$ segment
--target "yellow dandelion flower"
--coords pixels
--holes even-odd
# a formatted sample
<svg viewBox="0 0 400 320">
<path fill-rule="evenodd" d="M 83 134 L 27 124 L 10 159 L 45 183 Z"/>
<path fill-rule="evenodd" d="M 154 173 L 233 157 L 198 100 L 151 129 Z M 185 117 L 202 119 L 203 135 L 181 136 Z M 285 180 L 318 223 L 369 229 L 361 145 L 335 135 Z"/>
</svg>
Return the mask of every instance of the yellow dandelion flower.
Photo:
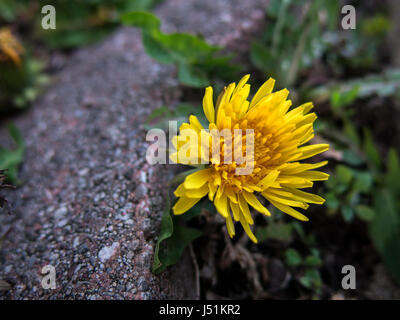
<svg viewBox="0 0 400 320">
<path fill-rule="evenodd" d="M 21 66 L 21 60 L 20 56 L 24 51 L 23 47 L 18 40 L 14 37 L 9 28 L 0 28 L 0 60 L 9 60 L 13 61 L 16 65 Z"/>
<path fill-rule="evenodd" d="M 188 175 L 185 180 L 175 191 L 175 195 L 179 198 L 173 208 L 174 214 L 179 215 L 187 211 L 206 195 L 213 202 L 217 210 L 226 220 L 226 227 L 231 238 L 235 235 L 234 221 L 239 221 L 252 241 L 256 243 L 258 241 L 249 227 L 254 223 L 249 207 L 269 217 L 271 212 L 259 201 L 260 195 L 275 207 L 297 219 L 304 221 L 309 219 L 295 208 L 307 209 L 309 203 L 322 204 L 325 200 L 319 196 L 298 189 L 313 187 L 313 181 L 328 180 L 329 174 L 314 170 L 327 164 L 327 161 L 312 164 L 299 162 L 329 149 L 329 144 L 318 144 L 304 145 L 314 137 L 313 123 L 317 118 L 316 114 L 309 111 L 314 107 L 311 102 L 289 110 L 291 103 L 287 98 L 289 93 L 287 88 L 273 93 L 275 80 L 271 78 L 262 85 L 251 100 L 248 100 L 250 86 L 247 82 L 250 75 L 245 75 L 238 84 L 232 83 L 220 94 L 214 107 L 212 87 L 206 88 L 203 100 L 203 110 L 209 123 L 208 132 L 194 115 L 189 117 L 189 123 L 183 123 L 180 128 L 180 134 L 172 140 L 177 152 L 171 155 L 175 162 L 187 164 L 196 163 L 205 163 L 205 168 Z M 235 137 L 227 140 L 226 136 L 218 136 L 217 147 L 209 143 L 213 141 L 211 130 L 227 131 Z M 198 137 L 196 145 L 181 136 L 185 129 L 191 129 Z M 229 161 L 238 147 L 243 161 Z M 238 174 L 238 169 L 251 163 L 251 171 L 247 174 Z M 183 161 L 182 155 L 187 155 L 189 151 L 196 151 L 189 161 Z M 240 129 L 243 134 L 235 136 L 234 131 Z M 252 144 L 246 144 L 251 140 Z"/>
</svg>

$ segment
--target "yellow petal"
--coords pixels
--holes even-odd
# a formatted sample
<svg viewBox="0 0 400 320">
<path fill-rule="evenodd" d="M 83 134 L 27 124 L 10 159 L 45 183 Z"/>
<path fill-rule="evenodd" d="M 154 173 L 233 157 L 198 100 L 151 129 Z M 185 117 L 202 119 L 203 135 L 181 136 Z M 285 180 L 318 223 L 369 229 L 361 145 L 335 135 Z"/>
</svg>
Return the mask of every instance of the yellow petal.
<svg viewBox="0 0 400 320">
<path fill-rule="evenodd" d="M 186 191 L 186 197 L 191 198 L 201 198 L 208 194 L 209 190 L 208 184 L 206 182 L 201 188 L 195 189 L 191 189 Z"/>
<path fill-rule="evenodd" d="M 247 82 L 250 77 L 250 74 L 248 74 L 242 77 L 234 91 L 234 93 L 238 91 L 244 87 L 244 86 Z"/>
<path fill-rule="evenodd" d="M 215 111 L 213 101 L 213 91 L 212 87 L 207 87 L 206 90 L 203 100 L 203 110 L 206 117 L 210 123 L 215 123 Z"/>
<path fill-rule="evenodd" d="M 329 162 L 327 161 L 323 161 L 318 163 L 313 164 L 307 163 L 303 163 L 295 162 L 297 163 L 292 163 L 288 166 L 282 169 L 281 168 L 283 175 L 295 174 L 309 170 L 315 169 L 324 166 Z"/>
<path fill-rule="evenodd" d="M 303 114 L 307 114 L 313 107 L 313 103 L 312 102 L 308 102 L 306 103 L 305 103 L 299 106 L 300 107 L 304 108 L 303 109 Z"/>
<path fill-rule="evenodd" d="M 269 216 L 271 215 L 267 208 L 266 208 L 262 205 L 254 194 L 255 193 L 250 193 L 244 190 L 243 195 L 245 199 L 253 208 L 261 213 L 267 215 L 265 216 Z"/>
<path fill-rule="evenodd" d="M 212 169 L 210 168 L 208 169 L 203 169 L 195 172 L 189 175 L 185 178 L 184 185 L 186 189 L 197 189 L 201 187 L 209 180 Z"/>
<path fill-rule="evenodd" d="M 252 232 L 250 228 L 248 223 L 244 217 L 243 214 L 240 214 L 239 218 L 241 225 L 242 223 L 243 229 L 244 229 L 246 233 L 253 242 L 256 243 L 258 242 L 256 238 Z"/>
<path fill-rule="evenodd" d="M 231 201 L 230 202 L 230 207 L 232 211 L 233 215 L 235 221 L 239 221 L 240 217 L 240 210 L 239 205 Z"/>
<path fill-rule="evenodd" d="M 309 219 L 305 216 L 296 210 L 288 206 L 275 201 L 270 200 L 271 204 L 272 204 L 277 208 L 283 212 L 288 214 L 297 219 L 303 221 L 308 221 Z"/>
<path fill-rule="evenodd" d="M 215 206 L 219 214 L 220 213 L 223 217 L 227 218 L 228 214 L 229 214 L 228 210 L 228 206 L 227 197 L 224 193 L 221 197 L 217 198 L 215 198 L 214 203 Z"/>
<path fill-rule="evenodd" d="M 291 206 L 295 207 L 299 207 L 303 209 L 307 209 L 308 207 L 309 206 L 305 203 L 293 200 L 287 198 L 272 192 L 273 191 L 268 190 L 262 193 L 262 195 L 268 200 L 272 203 L 272 201 L 277 202 L 278 202 L 283 205 Z"/>
<path fill-rule="evenodd" d="M 251 108 L 255 105 L 264 97 L 272 92 L 275 82 L 275 80 L 271 78 L 269 78 L 258 90 L 251 101 L 249 109 L 250 108 Z"/>
<path fill-rule="evenodd" d="M 229 213 L 226 219 L 226 224 L 229 236 L 232 238 L 235 234 L 235 230 L 233 222 L 230 214 Z"/>
<path fill-rule="evenodd" d="M 208 183 L 209 188 L 209 192 L 208 196 L 210 201 L 213 201 L 214 197 L 215 194 L 218 188 L 218 187 L 215 183 L 214 185 L 214 181 L 210 180 Z"/>
<path fill-rule="evenodd" d="M 283 190 L 290 192 L 291 192 L 294 199 L 309 203 L 322 204 L 325 202 L 325 199 L 317 195 L 306 192 L 293 188 L 284 188 Z"/>
<path fill-rule="evenodd" d="M 231 187 L 227 186 L 225 188 L 225 192 L 230 200 L 231 201 L 235 203 L 238 203 L 236 192 L 235 194 Z"/>
<path fill-rule="evenodd" d="M 189 120 L 191 127 L 192 127 L 198 132 L 199 132 L 203 129 L 204 129 L 203 127 L 199 121 L 196 116 L 192 115 L 189 116 Z"/>
<path fill-rule="evenodd" d="M 293 176 L 280 176 L 279 178 L 280 180 L 278 181 L 282 187 L 283 186 L 297 188 L 308 188 L 313 186 L 313 182 L 309 180 L 306 179 Z"/>
<path fill-rule="evenodd" d="M 239 206 L 242 213 L 246 220 L 249 224 L 253 224 L 254 222 L 251 216 L 251 214 L 247 203 L 242 194 L 238 194 Z"/>
<path fill-rule="evenodd" d="M 185 194 L 187 190 L 185 188 L 183 183 L 182 182 L 174 192 L 174 194 L 176 197 L 180 197 L 185 196 Z"/>
<path fill-rule="evenodd" d="M 279 171 L 277 170 L 273 170 L 256 185 L 262 189 L 260 190 L 264 190 L 271 186 L 274 181 L 275 183 L 275 181 L 279 175 Z"/>
<path fill-rule="evenodd" d="M 173 209 L 173 213 L 176 215 L 182 214 L 192 208 L 201 198 L 194 198 L 180 197 L 174 206 Z"/>
<path fill-rule="evenodd" d="M 323 181 L 328 179 L 329 178 L 329 174 L 319 171 L 306 171 L 296 174 L 297 177 L 299 177 L 313 181 Z"/>
<path fill-rule="evenodd" d="M 298 150 L 302 152 L 302 155 L 297 158 L 296 160 L 301 160 L 309 158 L 317 154 L 327 151 L 329 148 L 329 144 L 312 144 L 314 145 L 310 145 L 299 148 Z"/>
</svg>

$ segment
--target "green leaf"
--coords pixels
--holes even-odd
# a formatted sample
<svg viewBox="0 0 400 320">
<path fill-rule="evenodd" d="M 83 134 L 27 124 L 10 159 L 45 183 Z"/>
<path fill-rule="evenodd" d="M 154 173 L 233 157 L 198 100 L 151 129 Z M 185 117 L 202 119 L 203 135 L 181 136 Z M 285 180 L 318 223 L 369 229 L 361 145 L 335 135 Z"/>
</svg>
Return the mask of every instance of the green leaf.
<svg viewBox="0 0 400 320">
<path fill-rule="evenodd" d="M 19 184 L 18 177 L 18 169 L 19 165 L 23 162 L 23 157 L 25 150 L 25 144 L 22 136 L 17 128 L 12 124 L 8 125 L 9 133 L 12 138 L 15 142 L 16 148 L 11 150 L 1 147 L 0 148 L 0 169 L 7 169 L 6 173 L 8 178 L 13 184 Z"/>
<path fill-rule="evenodd" d="M 386 184 L 391 190 L 393 192 L 396 194 L 400 194 L 400 169 L 399 158 L 397 153 L 395 149 L 391 148 L 389 151 L 388 155 L 387 164 L 387 172 L 385 178 Z"/>
<path fill-rule="evenodd" d="M 162 272 L 169 266 L 176 264 L 179 260 L 185 248 L 194 240 L 202 235 L 202 232 L 196 229 L 187 227 L 177 224 L 174 229 L 172 236 L 166 240 L 165 246 L 166 244 L 165 250 L 161 250 L 159 257 L 161 264 L 158 268 L 154 269 L 153 267 L 153 272 L 157 274 Z"/>
<path fill-rule="evenodd" d="M 142 38 L 144 47 L 147 53 L 154 59 L 162 63 L 174 63 L 178 69 L 178 77 L 181 83 L 193 87 L 203 87 L 209 84 L 211 76 L 217 72 L 218 76 L 225 77 L 231 75 L 239 69 L 230 63 L 231 56 L 217 57 L 213 56 L 221 49 L 211 45 L 199 37 L 188 33 L 179 33 L 165 34 L 160 29 L 160 20 L 155 16 L 146 12 L 133 11 L 122 16 L 123 23 L 137 27 L 142 30 Z"/>
<path fill-rule="evenodd" d="M 343 161 L 351 165 L 357 166 L 363 164 L 364 162 L 360 157 L 360 156 L 351 150 L 350 149 L 345 149 L 347 150 L 343 150 L 342 156 L 343 154 Z"/>
<path fill-rule="evenodd" d="M 333 192 L 330 192 L 325 195 L 326 203 L 327 207 L 333 210 L 336 210 L 339 206 L 340 205 L 339 201 L 337 197 Z"/>
<path fill-rule="evenodd" d="M 318 267 L 322 265 L 322 261 L 320 257 L 319 251 L 316 249 L 312 249 L 311 255 L 308 255 L 305 259 L 305 264 L 310 267 Z"/>
<path fill-rule="evenodd" d="M 339 182 L 346 185 L 349 185 L 353 177 L 353 173 L 351 169 L 349 167 L 342 165 L 337 165 L 336 168 L 336 176 Z"/>
<path fill-rule="evenodd" d="M 330 99 L 333 92 L 337 90 L 341 92 L 347 92 L 352 90 L 353 88 L 358 87 L 357 94 L 358 98 L 366 98 L 374 95 L 378 95 L 382 97 L 390 96 L 396 93 L 400 87 L 400 69 L 388 69 L 379 74 L 373 74 L 362 78 L 350 80 L 346 82 L 341 82 L 340 84 L 332 83 L 326 86 L 322 86 L 312 90 L 309 93 L 310 98 L 314 101 L 322 102 Z"/>
<path fill-rule="evenodd" d="M 357 172 L 355 176 L 355 178 L 354 189 L 360 192 L 368 193 L 370 191 L 373 184 L 373 177 L 371 173 L 367 172 Z"/>
<path fill-rule="evenodd" d="M 354 213 L 351 207 L 347 205 L 344 205 L 341 210 L 342 215 L 343 219 L 347 222 L 351 222 L 353 220 L 354 214 Z"/>
<path fill-rule="evenodd" d="M 143 33 L 142 38 L 143 44 L 147 54 L 154 59 L 161 63 L 170 64 L 170 63 L 174 63 L 174 58 L 170 51 L 161 43 L 157 40 L 151 35 L 147 33 Z"/>
<path fill-rule="evenodd" d="M 368 222 L 373 220 L 375 215 L 375 214 L 374 210 L 370 207 L 365 205 L 360 204 L 355 207 L 355 210 L 358 217 L 363 220 Z"/>
<path fill-rule="evenodd" d="M 187 64 L 192 64 L 201 60 L 212 54 L 219 49 L 210 45 L 202 39 L 193 35 L 185 33 L 174 33 L 172 34 L 161 34 L 157 36 L 159 41 L 167 48 L 170 50 L 174 57 L 177 62 L 183 62 Z"/>
<path fill-rule="evenodd" d="M 344 126 L 344 133 L 348 139 L 349 139 L 358 146 L 359 144 L 360 146 L 360 140 L 359 136 L 357 132 L 356 126 L 354 125 L 349 121 L 345 121 Z"/>
<path fill-rule="evenodd" d="M 301 265 L 302 261 L 302 257 L 301 256 L 298 252 L 297 250 L 290 248 L 286 250 L 285 255 L 285 260 L 287 265 L 291 267 L 295 267 Z"/>
<path fill-rule="evenodd" d="M 294 220 L 291 224 L 294 231 L 295 230 L 301 239 L 304 239 L 305 235 L 305 234 L 304 230 L 302 226 L 299 222 L 295 221 Z"/>
<path fill-rule="evenodd" d="M 376 168 L 380 168 L 381 162 L 380 155 L 373 141 L 371 133 L 369 129 L 365 128 L 364 129 L 364 151 L 366 154 L 369 160 Z"/>
<path fill-rule="evenodd" d="M 170 212 L 171 208 L 170 201 L 169 191 L 167 188 L 166 201 L 165 206 L 161 222 L 160 229 L 160 233 L 156 244 L 154 258 L 153 267 L 152 269 L 154 273 L 156 273 L 163 267 L 164 267 L 162 262 L 159 257 L 160 245 L 163 241 L 171 237 L 173 232 L 173 225 L 172 218 Z"/>
<path fill-rule="evenodd" d="M 302 284 L 305 288 L 310 289 L 316 288 L 315 289 L 319 288 L 322 284 L 322 283 L 319 271 L 315 269 L 309 269 L 305 272 L 304 276 L 299 279 L 300 284 Z"/>
<path fill-rule="evenodd" d="M 161 23 L 159 19 L 154 15 L 148 12 L 142 11 L 133 11 L 124 14 L 121 16 L 121 20 L 123 24 L 137 27 L 141 29 L 144 31 L 151 33 L 159 30 L 160 28 Z"/>
<path fill-rule="evenodd" d="M 393 194 L 387 189 L 377 190 L 374 198 L 375 218 L 370 222 L 369 227 L 370 235 L 377 249 L 381 255 L 388 269 L 392 274 L 398 283 L 400 284 L 400 209 Z"/>
<path fill-rule="evenodd" d="M 182 83 L 186 85 L 194 87 L 199 88 L 205 87 L 209 82 L 207 76 L 202 70 L 198 69 L 193 66 L 184 64 L 179 64 L 178 69 L 178 77 L 181 83 Z"/>
<path fill-rule="evenodd" d="M 188 212 L 189 216 L 183 219 L 182 217 L 171 216 L 171 211 L 169 195 L 169 191 L 167 191 L 166 204 L 161 222 L 159 237 L 156 244 L 152 271 L 157 274 L 163 272 L 169 266 L 176 264 L 181 256 L 184 250 L 191 242 L 202 234 L 198 229 L 185 227 L 180 223 L 201 213 L 192 208 L 192 213 Z"/>
<path fill-rule="evenodd" d="M 338 113 L 341 109 L 351 104 L 357 99 L 359 90 L 359 87 L 360 86 L 356 85 L 347 91 L 341 91 L 340 88 L 332 92 L 331 101 L 331 105 L 333 110 Z"/>
</svg>

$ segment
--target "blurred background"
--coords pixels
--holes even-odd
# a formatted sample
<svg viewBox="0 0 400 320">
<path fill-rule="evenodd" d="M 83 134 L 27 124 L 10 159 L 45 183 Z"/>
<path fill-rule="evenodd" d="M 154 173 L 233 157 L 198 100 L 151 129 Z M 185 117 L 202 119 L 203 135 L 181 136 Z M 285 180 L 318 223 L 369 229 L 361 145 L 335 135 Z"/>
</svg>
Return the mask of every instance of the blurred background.
<svg viewBox="0 0 400 320">
<path fill-rule="evenodd" d="M 39 10 L 49 1 L 33 0 L 0 0 L 0 127 L 8 129 L 11 143 L 6 146 L 0 140 L 0 170 L 6 170 L 3 183 L 20 187 L 24 182 L 19 180 L 18 173 L 24 162 L 25 138 L 13 124 L 14 119 L 22 116 L 52 85 L 55 77 L 68 63 L 71 56 L 81 48 L 98 44 L 115 30 L 126 25 L 141 29 L 143 44 L 148 55 L 156 61 L 177 66 L 177 77 L 184 93 L 178 105 L 167 105 L 156 108 L 147 116 L 146 128 L 165 127 L 169 119 L 186 119 L 191 112 L 201 117 L 202 110 L 198 108 L 205 86 L 212 85 L 219 91 L 226 83 L 236 81 L 244 74 L 251 73 L 251 84 L 257 88 L 268 76 L 275 77 L 278 88 L 288 88 L 294 106 L 312 100 L 318 117 L 315 142 L 329 142 L 332 148 L 323 156 L 329 160 L 328 171 L 332 177 L 325 183 L 315 183 L 315 191 L 327 200 L 323 206 L 309 208 L 312 224 L 302 224 L 276 211 L 271 220 L 257 215 L 255 232 L 260 243 L 256 247 L 239 235 L 232 243 L 220 229 L 220 223 L 212 218 L 210 209 L 189 223 L 204 230 L 204 234 L 192 243 L 200 267 L 201 297 L 212 299 L 226 298 L 337 299 L 400 299 L 400 169 L 399 164 L 400 124 L 400 2 L 393 0 L 336 1 L 332 0 L 267 0 L 258 37 L 244 41 L 240 52 L 208 43 L 200 34 L 175 34 L 173 38 L 157 26 L 157 17 L 150 13 L 164 0 L 64 0 L 54 1 L 57 26 L 55 30 L 44 30 L 41 25 L 43 16 Z M 345 265 L 353 265 L 357 272 L 357 290 L 342 290 L 340 269 Z M 343 30 L 341 8 L 350 4 L 356 9 L 356 29 Z M 128 13 L 139 9 L 135 16 Z M 6 203 L 1 197 L 0 206 Z"/>
</svg>

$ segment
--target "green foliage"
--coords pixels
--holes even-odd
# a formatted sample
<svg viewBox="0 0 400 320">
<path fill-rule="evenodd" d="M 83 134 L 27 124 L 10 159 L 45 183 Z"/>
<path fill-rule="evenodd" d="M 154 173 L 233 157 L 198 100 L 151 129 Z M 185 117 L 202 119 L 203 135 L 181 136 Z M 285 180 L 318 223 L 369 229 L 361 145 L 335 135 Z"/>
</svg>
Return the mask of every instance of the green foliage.
<svg viewBox="0 0 400 320">
<path fill-rule="evenodd" d="M 380 39 L 384 37 L 390 29 L 392 25 L 391 21 L 383 14 L 379 13 L 374 16 L 366 19 L 363 21 L 362 28 L 363 33 L 368 36 L 371 37 Z"/>
<path fill-rule="evenodd" d="M 364 128 L 364 144 L 363 149 L 368 159 L 373 166 L 374 169 L 379 169 L 381 165 L 381 162 L 380 155 L 373 141 L 371 133 L 367 128 Z"/>
<path fill-rule="evenodd" d="M 166 268 L 177 263 L 185 248 L 194 240 L 202 235 L 202 234 L 199 230 L 185 226 L 188 221 L 193 218 L 200 215 L 203 209 L 211 209 L 209 202 L 203 200 L 183 215 L 177 216 L 171 214 L 170 199 L 169 200 L 169 193 L 166 198 L 166 203 L 161 223 L 159 236 L 156 245 L 153 265 L 152 270 L 154 273 L 158 274 L 166 270 Z"/>
<path fill-rule="evenodd" d="M 41 27 L 41 14 L 36 15 L 37 19 L 34 23 L 36 36 L 43 39 L 50 48 L 75 48 L 98 41 L 116 28 L 120 24 L 119 19 L 120 15 L 133 10 L 147 10 L 158 4 L 162 0 L 111 0 L 113 1 L 101 0 L 84 1 L 74 0 L 58 0 L 54 5 L 57 11 L 57 28 L 54 30 L 43 30 Z M 36 0 L 40 8 L 49 3 L 44 0 Z"/>
<path fill-rule="evenodd" d="M 373 194 L 374 216 L 369 225 L 370 235 L 377 249 L 380 253 L 387 267 L 399 284 L 400 282 L 400 201 L 400 168 L 398 160 L 398 154 L 392 149 L 389 153 L 386 168 L 386 172 L 382 174 L 380 188 L 376 190 Z"/>
<path fill-rule="evenodd" d="M 392 148 L 388 151 L 386 166 L 383 162 L 381 154 L 373 141 L 371 132 L 365 127 L 363 139 L 360 139 L 347 114 L 342 112 L 341 116 L 348 127 L 340 142 L 347 144 L 345 147 L 348 154 L 352 153 L 358 160 L 354 161 L 348 156 L 342 159 L 349 164 L 337 164 L 335 172 L 326 183 L 328 190 L 326 194 L 326 204 L 330 213 L 341 212 L 343 219 L 347 222 L 353 221 L 356 217 L 366 222 L 372 240 L 383 259 L 388 269 L 400 284 L 400 246 L 400 201 L 400 173 L 399 158 L 397 152 Z M 364 167 L 368 169 L 356 169 L 352 166 Z"/>
<path fill-rule="evenodd" d="M 25 151 L 25 144 L 22 136 L 17 128 L 13 124 L 9 124 L 9 133 L 11 137 L 14 141 L 16 147 L 13 149 L 7 149 L 0 146 L 0 166 L 1 170 L 7 169 L 6 173 L 8 180 L 15 184 L 18 183 L 18 169 L 23 160 L 23 156 Z"/>
<path fill-rule="evenodd" d="M 28 0 L 4 0 L 0 1 L 0 23 L 2 19 L 6 22 L 10 22 L 14 21 L 17 17 L 17 15 L 25 9 L 26 11 L 26 7 L 29 2 Z"/>
<path fill-rule="evenodd" d="M 361 219 L 369 222 L 372 219 L 373 215 L 372 209 L 364 203 L 364 196 L 369 195 L 370 192 L 373 186 L 373 177 L 370 172 L 366 171 L 357 170 L 342 164 L 336 166 L 334 173 L 327 182 L 326 185 L 329 191 L 325 194 L 326 200 L 326 204 L 330 213 L 341 212 L 343 218 L 346 222 L 350 222 L 354 219 L 355 215 Z"/>
<path fill-rule="evenodd" d="M 6 22 L 18 22 L 19 17 L 29 17 L 29 21 L 27 21 L 34 31 L 34 36 L 45 42 L 46 45 L 54 49 L 59 48 L 64 49 L 73 48 L 92 43 L 101 39 L 115 29 L 119 24 L 119 18 L 121 14 L 133 10 L 149 10 L 163 0 L 92 0 L 88 1 L 72 0 L 58 0 L 51 2 L 43 0 L 2 0 L 0 3 L 0 23 L 2 19 Z M 54 30 L 44 30 L 41 26 L 42 15 L 39 9 L 48 4 L 53 5 L 56 9 L 56 14 L 57 28 Z"/>
<path fill-rule="evenodd" d="M 216 56 L 220 48 L 212 46 L 199 37 L 186 33 L 179 33 L 165 34 L 160 29 L 160 20 L 155 16 L 147 12 L 133 11 L 122 15 L 122 21 L 124 24 L 136 27 L 141 29 L 143 44 L 146 51 L 152 58 L 162 63 L 174 63 L 178 69 L 178 77 L 181 83 L 189 86 L 198 88 L 207 86 L 217 75 L 219 79 L 225 78 L 231 80 L 239 69 L 230 63 L 230 57 L 226 57 Z"/>
<path fill-rule="evenodd" d="M 294 249 L 287 249 L 285 253 L 285 258 L 286 264 L 290 267 L 294 267 L 299 266 L 302 262 L 302 258 L 298 251 Z"/>
<path fill-rule="evenodd" d="M 380 97 L 386 97 L 395 95 L 400 89 L 400 69 L 388 69 L 379 74 L 371 74 L 361 78 L 342 81 L 339 83 L 330 83 L 310 90 L 307 95 L 308 98 L 312 97 L 313 101 L 320 103 L 330 100 L 333 107 L 335 109 L 346 106 L 354 102 L 356 98 L 367 98 L 376 95 Z"/>
<path fill-rule="evenodd" d="M 331 96 L 331 100 L 330 104 L 334 113 L 339 114 L 343 112 L 343 108 L 349 105 L 350 105 L 357 99 L 358 95 L 359 88 L 358 86 L 354 86 L 351 90 L 343 92 L 340 91 L 340 89 L 333 91 Z"/>
<path fill-rule="evenodd" d="M 48 78 L 43 74 L 44 64 L 28 55 L 24 55 L 21 66 L 17 66 L 12 63 L 0 63 L 0 113 L 8 112 L 16 109 L 24 108 L 30 104 L 39 95 L 44 84 L 48 83 Z"/>
<path fill-rule="evenodd" d="M 335 0 L 322 1 L 318 0 L 314 1 L 304 0 L 297 1 L 291 0 L 279 1 L 281 0 L 272 0 L 267 9 L 268 20 L 272 23 L 272 27 L 269 26 L 265 33 L 262 41 L 257 41 L 252 44 L 250 57 L 254 65 L 264 73 L 269 74 L 277 79 L 279 84 L 284 87 L 291 86 L 296 82 L 299 72 L 305 68 L 310 67 L 315 60 L 321 56 L 326 45 L 323 35 L 326 31 L 331 29 L 336 26 L 339 9 L 339 3 Z M 325 22 L 320 19 L 321 14 L 325 14 L 327 18 Z M 298 14 L 300 10 L 304 13 Z"/>
<path fill-rule="evenodd" d="M 275 222 L 273 219 L 269 219 L 267 227 L 261 227 L 256 229 L 255 234 L 259 242 L 270 240 L 275 240 L 283 242 L 288 242 L 291 240 L 293 232 L 293 227 L 291 224 L 280 221 Z"/>
<path fill-rule="evenodd" d="M 322 266 L 322 260 L 320 257 L 319 251 L 315 248 L 311 249 L 311 253 L 304 258 L 296 249 L 290 248 L 285 251 L 285 261 L 287 266 L 291 268 L 299 271 L 302 275 L 296 280 L 305 288 L 313 291 L 316 299 L 321 293 L 322 281 L 321 276 L 318 268 Z"/>
</svg>

